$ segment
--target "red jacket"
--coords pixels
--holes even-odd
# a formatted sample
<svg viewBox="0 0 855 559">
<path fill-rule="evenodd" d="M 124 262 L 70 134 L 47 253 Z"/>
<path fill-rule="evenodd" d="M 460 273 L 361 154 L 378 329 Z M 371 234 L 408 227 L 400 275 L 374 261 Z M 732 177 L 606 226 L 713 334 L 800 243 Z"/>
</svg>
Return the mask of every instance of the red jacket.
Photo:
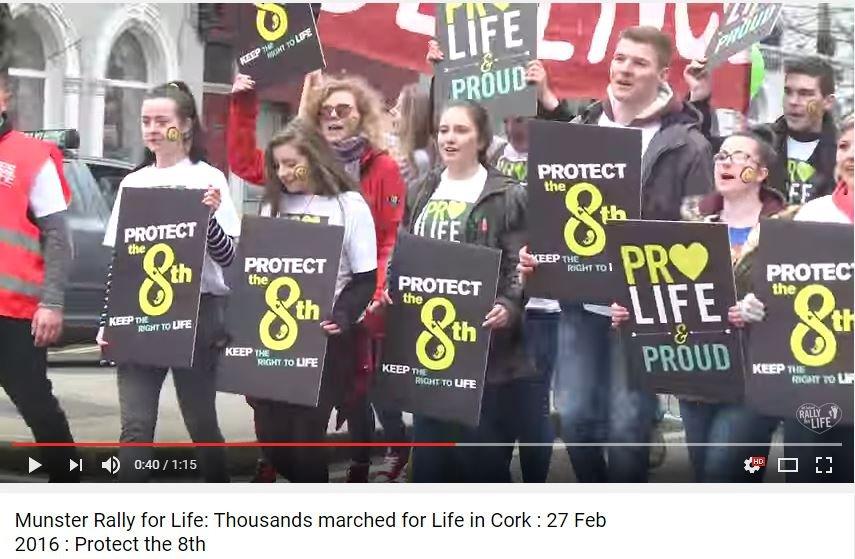
<svg viewBox="0 0 855 559">
<path fill-rule="evenodd" d="M 403 214 L 406 197 L 406 187 L 395 160 L 385 152 L 374 149 L 366 149 L 361 161 L 361 192 L 369 207 L 374 220 L 377 246 L 377 281 L 374 299 L 380 299 L 386 283 L 386 264 L 392 253 Z M 228 161 L 231 171 L 243 179 L 254 184 L 264 184 L 264 152 L 257 147 L 255 135 L 258 104 L 256 94 L 249 92 L 231 96 L 228 130 Z M 382 333 L 382 323 L 374 316 L 366 318 L 366 325 L 375 335 Z"/>
</svg>

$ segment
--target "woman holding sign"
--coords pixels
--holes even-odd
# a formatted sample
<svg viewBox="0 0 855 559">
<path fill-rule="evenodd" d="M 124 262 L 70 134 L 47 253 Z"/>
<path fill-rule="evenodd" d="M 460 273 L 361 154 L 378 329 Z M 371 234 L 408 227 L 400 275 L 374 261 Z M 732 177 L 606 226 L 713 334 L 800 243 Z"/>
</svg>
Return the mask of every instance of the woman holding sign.
<svg viewBox="0 0 855 559">
<path fill-rule="evenodd" d="M 369 207 L 358 191 L 358 186 L 339 162 L 327 143 L 314 126 L 300 119 L 294 119 L 272 139 L 265 153 L 266 193 L 261 215 L 291 219 L 306 219 L 345 227 L 341 259 L 337 277 L 332 315 L 320 324 L 329 338 L 317 408 L 269 400 L 251 400 L 255 415 L 256 431 L 260 442 L 323 441 L 332 407 L 342 405 L 353 384 L 353 364 L 356 360 L 356 325 L 370 301 L 376 285 L 377 256 L 374 224 Z M 328 482 L 327 450 L 321 448 L 299 447 L 271 447 L 264 453 L 278 472 L 292 482 Z"/>
<path fill-rule="evenodd" d="M 193 442 L 224 442 L 217 421 L 215 371 L 220 352 L 225 340 L 224 311 L 228 289 L 223 276 L 223 267 L 228 266 L 234 258 L 233 238 L 239 235 L 240 222 L 230 197 L 228 184 L 223 173 L 205 162 L 201 125 L 192 93 L 183 82 L 171 82 L 147 92 L 141 110 L 141 129 L 146 150 L 143 165 L 122 180 L 105 235 L 104 245 L 115 246 L 123 189 L 160 186 L 200 189 L 199 200 L 213 211 L 207 232 L 207 246 L 201 274 L 201 294 L 192 368 L 172 368 L 173 378 L 185 424 Z M 118 384 L 121 413 L 121 442 L 152 442 L 155 430 L 160 391 L 167 372 L 165 368 L 119 362 L 118 367 Z M 150 448 L 122 447 L 119 454 L 122 465 L 119 476 L 120 481 L 146 481 L 147 469 L 134 467 L 146 462 L 151 455 Z M 205 480 L 211 482 L 228 481 L 224 448 L 199 448 L 200 464 Z M 105 345 L 103 320 L 97 343 Z M 108 275 L 107 298 L 110 290 L 110 279 Z"/>
<path fill-rule="evenodd" d="M 493 330 L 487 367 L 479 428 L 473 429 L 451 422 L 415 415 L 414 420 L 415 442 L 456 441 L 505 444 L 472 448 L 416 447 L 413 453 L 413 482 L 510 482 L 509 466 L 520 411 L 512 392 L 508 390 L 514 380 L 535 374 L 524 351 L 522 332 L 522 289 L 516 267 L 525 229 L 525 191 L 521 185 L 490 167 L 487 161 L 487 151 L 492 138 L 487 110 L 471 101 L 454 101 L 441 113 L 437 138 L 439 154 L 446 169 L 432 172 L 408 196 L 403 225 L 409 233 L 434 239 L 485 246 L 502 250 L 497 298 L 481 327 Z"/>
<path fill-rule="evenodd" d="M 787 482 L 840 482 L 851 483 L 853 468 L 853 428 L 838 424 L 823 434 L 817 434 L 807 429 L 793 418 L 784 421 L 784 443 L 814 444 L 819 443 L 830 444 L 843 443 L 843 447 L 785 446 L 786 457 L 798 458 L 803 467 L 797 472 L 787 473 Z M 855 186 L 855 151 L 853 147 L 853 127 L 855 120 L 850 114 L 842 123 L 837 144 L 835 176 L 838 182 L 832 194 L 813 199 L 798 210 L 794 217 L 795 221 L 810 221 L 853 225 L 853 190 Z M 765 319 L 765 305 L 750 293 L 740 303 L 740 318 L 746 323 L 759 322 Z M 827 471 L 828 464 L 814 463 L 818 456 L 833 456 L 833 471 Z M 760 234 L 753 236 L 749 243 L 752 251 L 756 247 Z M 746 253 L 746 277 L 750 271 L 750 255 Z"/>
<path fill-rule="evenodd" d="M 776 189 L 766 184 L 770 166 L 775 160 L 776 154 L 769 141 L 754 132 L 739 132 L 727 138 L 714 158 L 716 191 L 706 196 L 688 199 L 684 205 L 683 216 L 685 220 L 727 223 L 734 266 L 739 264 L 743 247 L 750 233 L 758 227 L 760 220 L 777 214 L 785 208 L 784 198 Z M 751 411 L 744 404 L 731 404 L 680 397 L 680 411 L 686 434 L 686 442 L 690 444 L 688 449 L 696 482 L 724 482 L 762 481 L 762 476 L 745 471 L 744 462 L 746 456 L 767 456 L 772 435 L 778 423 L 777 419 L 761 416 Z M 630 318 L 628 309 L 613 303 L 612 323 L 616 328 Z M 734 325 L 741 327 L 745 323 L 740 319 L 738 306 L 733 306 L 728 317 Z M 759 443 L 752 447 L 727 445 Z M 723 446 L 699 446 L 718 443 Z"/>
<path fill-rule="evenodd" d="M 368 205 L 374 220 L 378 271 L 375 291 L 359 330 L 361 353 L 356 367 L 364 380 L 373 372 L 374 357 L 371 351 L 371 340 L 382 339 L 383 325 L 378 311 L 385 279 L 386 263 L 394 247 L 406 195 L 406 187 L 394 159 L 385 151 L 382 104 L 378 93 L 361 78 L 326 79 L 318 72 L 307 75 L 300 112 L 320 133 L 353 180 L 359 184 L 359 189 Z M 257 148 L 255 137 L 257 106 L 255 83 L 250 76 L 238 74 L 233 85 L 230 108 L 228 157 L 231 170 L 249 183 L 262 184 L 276 177 L 266 176 L 264 152 Z M 368 382 L 362 382 L 357 392 L 348 399 L 349 425 L 352 434 L 360 440 L 368 439 L 373 431 L 373 414 L 363 399 Z M 352 481 L 367 481 L 369 465 L 368 448 L 357 448 L 348 478 Z"/>
</svg>

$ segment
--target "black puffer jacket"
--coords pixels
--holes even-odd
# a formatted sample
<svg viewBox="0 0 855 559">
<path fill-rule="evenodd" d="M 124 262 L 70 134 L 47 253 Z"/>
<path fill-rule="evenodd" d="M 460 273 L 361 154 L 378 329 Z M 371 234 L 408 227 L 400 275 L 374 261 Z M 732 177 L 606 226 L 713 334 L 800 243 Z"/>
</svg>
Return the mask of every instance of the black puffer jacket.
<svg viewBox="0 0 855 559">
<path fill-rule="evenodd" d="M 522 319 L 524 306 L 522 285 L 516 268 L 519 260 L 519 252 L 526 240 L 526 191 L 520 184 L 491 168 L 483 191 L 473 206 L 464 228 L 463 242 L 502 250 L 496 302 L 502 304 L 510 312 L 509 325 L 505 328 L 493 331 L 485 381 L 489 384 L 499 384 L 534 374 L 534 370 L 524 350 L 522 331 Z M 413 234 L 416 219 L 421 213 L 440 183 L 441 169 L 435 169 L 420 184 L 409 192 L 401 228 Z"/>
</svg>

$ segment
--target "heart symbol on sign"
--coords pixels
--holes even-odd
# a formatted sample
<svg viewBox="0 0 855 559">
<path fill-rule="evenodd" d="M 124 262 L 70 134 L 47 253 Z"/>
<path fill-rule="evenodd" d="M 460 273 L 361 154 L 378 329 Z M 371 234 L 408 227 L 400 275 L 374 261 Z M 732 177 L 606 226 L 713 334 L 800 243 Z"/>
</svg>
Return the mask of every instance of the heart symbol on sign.
<svg viewBox="0 0 855 559">
<path fill-rule="evenodd" d="M 669 251 L 669 256 L 671 261 L 679 271 L 694 282 L 699 277 L 704 270 L 708 262 L 708 251 L 702 244 L 695 242 L 686 247 L 680 244 L 673 245 Z"/>
<path fill-rule="evenodd" d="M 801 404 L 797 410 L 797 420 L 806 428 L 817 434 L 821 434 L 827 432 L 841 421 L 843 415 L 841 407 L 835 403 L 826 403 L 819 406 L 812 403 Z"/>
<path fill-rule="evenodd" d="M 459 217 L 466 209 L 467 205 L 465 202 L 455 201 L 448 201 L 447 212 L 451 219 L 455 219 Z"/>
</svg>

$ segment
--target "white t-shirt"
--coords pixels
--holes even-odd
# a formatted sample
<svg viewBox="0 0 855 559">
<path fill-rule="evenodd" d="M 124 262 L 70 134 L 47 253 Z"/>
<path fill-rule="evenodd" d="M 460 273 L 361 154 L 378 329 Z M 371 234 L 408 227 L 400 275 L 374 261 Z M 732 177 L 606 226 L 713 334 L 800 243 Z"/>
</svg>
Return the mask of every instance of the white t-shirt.
<svg viewBox="0 0 855 559">
<path fill-rule="evenodd" d="M 819 143 L 819 139 L 808 142 L 798 141 L 788 136 L 787 141 L 787 194 L 788 202 L 792 204 L 800 204 L 810 197 L 811 192 L 815 186 L 816 170 L 808 161 L 815 151 Z"/>
<path fill-rule="evenodd" d="M 657 120 L 637 128 L 641 129 L 642 137 L 642 159 L 650 143 L 655 134 L 661 129 L 661 121 Z M 603 112 L 598 121 L 598 126 L 621 128 L 629 128 L 613 121 Z"/>
<path fill-rule="evenodd" d="M 794 218 L 795 221 L 806 221 L 830 223 L 839 223 L 853 225 L 847 215 L 839 209 L 832 199 L 832 195 L 827 195 L 812 200 L 799 209 Z"/>
<path fill-rule="evenodd" d="M 356 192 L 346 192 L 336 197 L 302 194 L 282 194 L 279 211 L 280 217 L 325 223 L 331 225 L 344 226 L 344 233 L 341 257 L 335 288 L 335 301 L 354 274 L 369 272 L 377 268 L 376 236 L 373 218 L 369 208 L 362 195 Z M 262 215 L 270 215 L 269 207 L 262 210 Z"/>
<path fill-rule="evenodd" d="M 58 173 L 52 159 L 48 158 L 35 177 L 29 196 L 29 203 L 30 209 L 35 217 L 39 218 L 68 209 L 62 189 Z"/>
<path fill-rule="evenodd" d="M 429 238 L 454 242 L 462 242 L 466 220 L 473 206 L 483 191 L 488 175 L 487 169 L 480 164 L 472 176 L 462 180 L 450 179 L 446 169 L 441 175 L 440 183 L 423 210 L 416 220 L 413 231 L 416 235 Z"/>
<path fill-rule="evenodd" d="M 119 213 L 123 188 L 146 187 L 168 187 L 179 186 L 187 188 L 204 189 L 211 187 L 219 188 L 221 195 L 221 204 L 213 216 L 226 234 L 232 237 L 238 237 L 240 233 L 240 220 L 233 204 L 227 181 L 222 172 L 204 162 L 192 163 L 188 157 L 180 162 L 169 167 L 161 168 L 151 165 L 129 174 L 121 181 L 117 197 L 107 227 L 103 244 L 112 248 L 115 244 Z M 204 257 L 201 279 L 201 292 L 224 296 L 230 291 L 224 280 L 222 268 L 210 256 L 206 250 Z M 203 236 L 208 231 L 202 231 Z"/>
</svg>

